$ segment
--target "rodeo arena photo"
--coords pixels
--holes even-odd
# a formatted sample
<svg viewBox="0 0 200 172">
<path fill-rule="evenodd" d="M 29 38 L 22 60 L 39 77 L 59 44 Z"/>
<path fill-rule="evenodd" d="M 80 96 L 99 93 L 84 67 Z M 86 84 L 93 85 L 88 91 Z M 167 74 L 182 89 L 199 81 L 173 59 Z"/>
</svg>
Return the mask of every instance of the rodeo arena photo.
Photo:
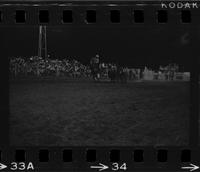
<svg viewBox="0 0 200 172">
<path fill-rule="evenodd" d="M 189 139 L 188 126 L 189 128 L 190 102 L 190 71 L 186 63 L 181 60 L 177 60 L 180 55 L 180 51 L 177 51 L 177 46 L 183 46 L 173 41 L 181 37 L 185 32 L 174 32 L 174 37 L 168 38 L 165 34 L 159 35 L 162 30 L 140 32 L 139 28 L 134 31 L 125 29 L 122 33 L 122 29 L 111 28 L 103 28 L 96 30 L 92 28 L 72 29 L 66 27 L 60 28 L 40 26 L 38 31 L 38 27 L 16 28 L 5 28 L 10 36 L 7 40 L 9 46 L 7 48 L 9 64 L 9 73 L 10 139 L 11 145 L 18 146 L 158 146 L 183 146 L 188 145 Z M 168 45 L 171 46 L 171 54 L 167 51 Z M 166 46 L 160 45 L 159 39 L 164 42 Z M 152 48 L 160 46 L 157 51 Z M 139 41 L 134 42 L 135 38 Z M 152 47 L 148 46 L 152 43 Z M 24 37 L 20 36 L 23 33 Z"/>
</svg>

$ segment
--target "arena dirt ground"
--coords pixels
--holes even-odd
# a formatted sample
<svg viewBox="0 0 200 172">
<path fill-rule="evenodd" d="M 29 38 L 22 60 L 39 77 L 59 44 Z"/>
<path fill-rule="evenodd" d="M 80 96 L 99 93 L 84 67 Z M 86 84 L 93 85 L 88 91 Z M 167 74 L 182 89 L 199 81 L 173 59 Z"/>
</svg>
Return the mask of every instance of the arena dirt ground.
<svg viewBox="0 0 200 172">
<path fill-rule="evenodd" d="M 189 102 L 190 98 L 189 89 L 189 82 L 133 82 L 125 84 L 117 83 L 96 83 L 92 81 L 83 81 L 78 80 L 74 81 L 63 79 L 57 80 L 49 79 L 43 80 L 26 80 L 10 81 L 10 137 L 11 145 L 24 146 L 135 146 L 156 146 L 160 145 L 171 146 L 178 146 L 187 145 L 189 137 L 188 131 L 189 121 Z"/>
</svg>

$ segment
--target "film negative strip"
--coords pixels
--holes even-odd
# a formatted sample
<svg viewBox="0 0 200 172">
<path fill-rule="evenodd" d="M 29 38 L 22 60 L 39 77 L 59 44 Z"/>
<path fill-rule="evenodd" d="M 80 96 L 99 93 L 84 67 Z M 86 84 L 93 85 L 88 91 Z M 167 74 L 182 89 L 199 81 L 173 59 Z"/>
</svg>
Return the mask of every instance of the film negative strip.
<svg viewBox="0 0 200 172">
<path fill-rule="evenodd" d="M 199 74 L 200 11 L 200 1 L 194 1 L 73 1 L 1 0 L 0 5 L 0 72 L 1 76 L 0 141 L 0 171 L 158 171 L 199 171 L 200 161 L 199 133 L 200 129 L 199 108 L 199 88 L 200 78 Z"/>
</svg>

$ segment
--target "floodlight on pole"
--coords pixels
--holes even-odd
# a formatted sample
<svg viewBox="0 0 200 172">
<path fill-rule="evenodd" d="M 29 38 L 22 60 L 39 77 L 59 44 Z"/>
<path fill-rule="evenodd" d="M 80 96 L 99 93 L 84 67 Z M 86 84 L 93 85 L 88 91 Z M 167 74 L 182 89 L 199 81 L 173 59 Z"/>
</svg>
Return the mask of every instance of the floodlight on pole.
<svg viewBox="0 0 200 172">
<path fill-rule="evenodd" d="M 38 56 L 43 58 L 46 59 L 47 57 L 47 41 L 46 30 L 46 26 L 41 25 L 40 27 L 39 25 L 39 37 L 38 52 Z"/>
</svg>

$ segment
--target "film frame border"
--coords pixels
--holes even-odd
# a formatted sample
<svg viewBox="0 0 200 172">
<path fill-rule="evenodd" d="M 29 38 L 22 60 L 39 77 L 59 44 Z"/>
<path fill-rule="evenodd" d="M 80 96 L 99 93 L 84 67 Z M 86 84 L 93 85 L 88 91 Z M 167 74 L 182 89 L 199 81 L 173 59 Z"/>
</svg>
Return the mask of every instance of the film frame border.
<svg viewBox="0 0 200 172">
<path fill-rule="evenodd" d="M 159 2 L 151 1 L 144 2 L 139 3 L 136 1 L 129 2 L 123 1 L 118 1 L 110 3 L 108 2 L 102 1 L 89 2 L 91 1 L 82 2 L 54 3 L 44 3 L 46 4 L 32 2 L 28 3 L 22 3 L 21 1 L 17 2 L 13 3 L 4 3 L 0 2 L 1 12 L 1 19 L 0 26 L 7 25 L 25 26 L 30 25 L 65 25 L 68 27 L 84 26 L 88 25 L 93 26 L 107 25 L 107 26 L 115 24 L 122 25 L 135 26 L 140 24 L 146 27 L 156 25 L 179 25 L 185 27 L 189 27 L 194 26 L 199 24 L 198 17 L 198 9 L 195 8 L 191 9 L 186 8 L 176 9 L 178 8 L 170 9 L 169 6 L 170 2 L 166 1 Z M 74 21 L 67 23 L 63 23 L 63 11 L 66 10 L 72 11 Z M 25 19 L 27 19 L 27 22 L 15 23 L 16 11 L 25 11 Z M 120 21 L 115 23 L 110 21 L 110 11 L 115 11 L 119 11 Z M 87 15 L 86 11 L 95 11 L 96 19 L 97 21 L 89 23 L 86 19 Z M 143 13 L 144 21 L 140 22 L 136 22 L 134 19 L 134 14 L 138 9 Z M 158 12 L 161 11 L 167 12 L 167 21 L 162 23 L 162 22 L 158 23 Z M 49 22 L 40 22 L 39 19 L 40 12 L 48 11 Z M 182 12 L 190 13 L 191 21 L 185 22 L 181 21 Z M 162 7 L 164 3 L 168 8 Z M 175 4 L 177 2 L 170 1 Z M 57 13 L 57 16 L 53 15 Z"/>
<path fill-rule="evenodd" d="M 192 61 L 192 66 L 195 66 L 191 72 L 193 73 L 191 79 L 191 93 L 192 111 L 190 117 L 190 143 L 188 146 L 178 147 L 174 146 L 164 147 L 143 147 L 139 146 L 127 147 L 92 147 L 88 146 L 80 147 L 17 147 L 17 149 L 22 149 L 26 151 L 26 158 L 31 160 L 37 164 L 39 164 L 39 170 L 61 170 L 65 169 L 81 171 L 89 170 L 88 167 L 88 163 L 85 158 L 86 156 L 86 150 L 91 149 L 96 149 L 98 162 L 106 163 L 110 162 L 109 157 L 109 150 L 120 150 L 121 159 L 130 164 L 128 169 L 139 170 L 154 170 L 159 171 L 163 169 L 172 170 L 176 170 L 182 162 L 181 161 L 181 150 L 191 150 L 191 162 L 198 162 L 200 153 L 198 141 L 199 134 L 198 115 L 199 115 L 198 108 L 199 103 L 198 90 L 198 80 L 199 72 L 198 68 L 199 60 L 197 55 Z M 70 27 L 88 27 L 88 25 L 85 21 L 85 11 L 92 8 L 103 12 L 106 6 L 108 12 L 110 9 L 119 9 L 125 14 L 132 8 L 137 9 L 135 8 L 141 9 L 141 7 L 136 6 L 135 2 L 131 3 L 122 3 L 117 2 L 112 5 L 106 3 L 93 4 L 89 3 L 85 4 L 75 2 L 75 3 L 66 5 L 60 4 L 58 7 L 58 4 L 54 5 L 50 4 L 35 6 L 36 10 L 32 8 L 34 4 L 23 5 L 15 4 L 10 5 L 0 4 L 0 10 L 5 18 L 4 18 L 2 23 L 0 23 L 0 27 L 16 25 L 25 26 L 40 25 L 37 18 L 34 17 L 38 13 L 38 8 L 47 10 L 51 13 L 62 11 L 63 9 L 68 8 L 77 11 L 81 15 L 77 17 L 78 23 L 66 25 Z M 12 147 L 8 146 L 9 134 L 4 132 L 9 130 L 9 116 L 2 115 L 0 122 L 0 132 L 1 138 L 0 146 L 2 150 L 0 160 L 7 161 L 15 160 L 14 158 L 16 147 Z M 199 25 L 198 17 L 200 13 L 196 10 L 190 10 L 194 17 L 190 24 L 183 24 L 178 21 L 180 18 L 180 10 L 171 10 L 167 10 L 169 15 L 168 22 L 162 26 L 164 27 L 167 25 L 179 25 L 179 27 L 186 27 L 194 29 L 194 34 L 197 34 L 195 28 Z M 157 25 L 155 15 L 147 15 L 148 14 L 156 14 L 156 10 L 160 10 L 159 3 L 142 6 L 147 16 L 144 23 L 140 24 L 140 26 L 148 27 L 153 25 Z M 30 11 L 30 17 L 33 17 L 28 23 L 22 24 L 16 24 L 13 16 L 16 10 L 24 10 Z M 9 62 L 4 58 L 5 62 L 1 68 L 1 72 L 3 80 L 2 90 L 9 90 L 8 77 L 8 69 L 6 65 Z M 76 157 L 72 163 L 63 164 L 61 152 L 66 149 L 69 149 L 73 151 L 73 156 Z M 6 91 L 2 91 L 1 108 L 1 114 L 9 114 L 9 110 L 8 106 L 9 100 Z M 38 162 L 38 152 L 42 149 L 49 149 L 50 158 L 48 163 Z M 144 161 L 140 163 L 133 163 L 133 150 L 144 150 Z M 168 161 L 163 163 L 157 162 L 157 150 L 168 150 Z M 56 15 L 52 15 L 50 18 L 50 23 L 45 23 L 45 25 L 59 25 L 63 23 L 59 22 L 58 24 Z M 92 27 L 98 27 L 100 25 L 108 24 L 108 13 L 107 13 L 107 19 L 103 18 L 100 22 L 101 23 L 89 24 Z M 118 27 L 119 25 L 130 26 L 132 24 L 134 28 L 136 26 L 128 20 L 127 23 L 114 24 Z M 194 45 L 195 50 L 198 50 L 198 45 Z M 124 19 L 128 15 L 123 15 Z M 175 15 L 177 17 L 171 17 Z"/>
</svg>

